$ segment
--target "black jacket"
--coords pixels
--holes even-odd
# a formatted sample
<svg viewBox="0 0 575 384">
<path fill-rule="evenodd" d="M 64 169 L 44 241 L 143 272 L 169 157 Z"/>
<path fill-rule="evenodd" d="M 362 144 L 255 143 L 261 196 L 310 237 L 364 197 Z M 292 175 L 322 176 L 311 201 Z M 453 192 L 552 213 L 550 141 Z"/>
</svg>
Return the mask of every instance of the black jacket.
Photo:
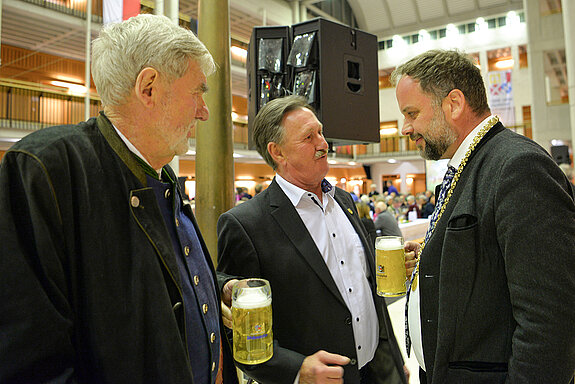
<svg viewBox="0 0 575 384">
<path fill-rule="evenodd" d="M 5 154 L 0 173 L 0 382 L 34 383 L 38 382 L 69 383 L 193 383 L 186 345 L 180 276 L 171 242 L 153 191 L 147 187 L 143 170 L 118 136 L 107 119 L 102 115 L 77 125 L 47 128 L 28 136 Z M 233 364 L 226 364 L 230 382 L 235 382 Z M 229 345 L 224 343 L 224 361 L 229 363 Z M 204 243 L 200 236 L 208 264 L 213 267 Z M 187 207 L 187 213 L 195 224 L 191 208 Z"/>
</svg>

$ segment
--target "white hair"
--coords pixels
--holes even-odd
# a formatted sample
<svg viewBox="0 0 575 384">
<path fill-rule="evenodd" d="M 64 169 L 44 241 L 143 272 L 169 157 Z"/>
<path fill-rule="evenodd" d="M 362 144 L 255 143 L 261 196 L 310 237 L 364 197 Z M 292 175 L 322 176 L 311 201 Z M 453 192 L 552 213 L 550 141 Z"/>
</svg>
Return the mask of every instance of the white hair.
<svg viewBox="0 0 575 384">
<path fill-rule="evenodd" d="M 183 76 L 188 69 L 190 60 L 195 60 L 206 76 L 214 72 L 216 67 L 213 58 L 203 43 L 190 30 L 180 27 L 165 16 L 142 14 L 120 23 L 108 24 L 101 31 L 99 37 L 92 42 L 92 57 L 91 62 L 92 76 L 103 105 L 122 105 L 133 89 L 138 75 L 145 67 L 153 67 L 169 81 L 173 81 Z"/>
</svg>

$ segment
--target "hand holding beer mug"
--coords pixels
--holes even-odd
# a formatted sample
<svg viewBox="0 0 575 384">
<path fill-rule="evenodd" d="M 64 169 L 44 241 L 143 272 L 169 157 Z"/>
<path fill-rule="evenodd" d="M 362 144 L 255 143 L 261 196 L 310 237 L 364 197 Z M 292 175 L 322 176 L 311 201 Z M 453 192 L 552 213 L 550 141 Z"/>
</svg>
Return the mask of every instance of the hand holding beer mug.
<svg viewBox="0 0 575 384">
<path fill-rule="evenodd" d="M 404 242 L 402 237 L 396 236 L 381 236 L 376 238 L 375 244 L 376 252 L 376 277 L 377 293 L 379 296 L 390 297 L 400 296 L 406 294 L 406 271 L 404 247 Z"/>
<path fill-rule="evenodd" d="M 233 288 L 232 295 L 233 346 L 233 353 L 234 359 L 240 363 L 247 364 L 260 364 L 270 359 L 273 354 L 273 346 L 271 294 L 271 289 L 268 280 L 251 278 L 239 281 Z"/>
</svg>

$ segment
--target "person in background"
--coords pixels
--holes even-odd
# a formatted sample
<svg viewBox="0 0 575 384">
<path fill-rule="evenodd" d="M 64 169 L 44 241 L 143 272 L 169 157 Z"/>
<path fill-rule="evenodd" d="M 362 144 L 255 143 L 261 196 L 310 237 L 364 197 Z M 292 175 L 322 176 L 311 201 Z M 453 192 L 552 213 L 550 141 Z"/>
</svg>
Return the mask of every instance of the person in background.
<svg viewBox="0 0 575 384">
<path fill-rule="evenodd" d="M 246 374 L 261 383 L 320 383 L 327 382 L 355 384 L 407 383 L 403 363 L 384 300 L 375 293 L 374 245 L 361 222 L 350 194 L 329 184 L 325 178 L 329 168 L 327 160 L 328 145 L 323 136 L 323 128 L 305 99 L 297 96 L 289 96 L 269 101 L 258 113 L 254 122 L 253 138 L 259 153 L 277 173 L 268 188 L 249 201 L 221 215 L 218 221 L 218 269 L 232 275 L 264 278 L 270 282 L 273 295 L 272 303 L 274 344 L 273 357 L 265 363 L 240 367 Z M 414 265 L 412 253 L 406 265 Z"/>
<path fill-rule="evenodd" d="M 397 196 L 399 195 L 399 191 L 397 189 L 393 184 L 390 180 L 386 181 L 387 189 L 388 194 L 391 195 L 394 193 L 395 195 L 393 196 Z"/>
<path fill-rule="evenodd" d="M 227 338 L 221 338 L 220 291 L 213 265 L 189 204 L 185 204 L 176 176 L 168 164 L 174 156 L 186 153 L 191 132 L 196 123 L 208 119 L 209 113 L 203 97 L 207 89 L 206 76 L 215 71 L 215 64 L 209 52 L 191 31 L 181 28 L 164 16 L 140 15 L 123 22 L 105 26 L 92 44 L 92 75 L 103 104 L 103 112 L 97 117 L 75 125 L 46 128 L 28 135 L 5 154 L 0 169 L 0 303 L 0 382 L 7 383 L 236 383 L 237 378 Z"/>
<path fill-rule="evenodd" d="M 379 195 L 379 192 L 375 189 L 377 189 L 377 185 L 375 184 L 371 184 L 370 189 L 370 193 L 369 191 L 368 197 L 375 199 L 375 197 Z"/>
<path fill-rule="evenodd" d="M 375 246 L 376 231 L 375 226 L 370 214 L 371 211 L 369 207 L 364 201 L 355 203 L 358 213 L 359 217 L 367 232 L 369 236 L 370 240 L 370 244 L 372 244 Z"/>
<path fill-rule="evenodd" d="M 424 218 L 429 218 L 432 214 L 435 208 L 434 204 L 430 201 L 428 199 L 424 194 L 421 194 L 418 198 L 419 203 L 421 206 L 421 217 Z"/>
<path fill-rule="evenodd" d="M 417 205 L 415 196 L 409 194 L 406 198 L 407 212 L 411 212 L 414 211 L 416 212 L 416 216 L 417 218 L 421 218 L 421 212 L 419 206 Z"/>
<path fill-rule="evenodd" d="M 406 250 L 418 250 L 420 260 L 411 280 L 407 305 L 408 347 L 411 343 L 420 368 L 421 383 L 543 383 L 566 384 L 572 381 L 575 368 L 575 217 L 574 191 L 566 177 L 546 151 L 533 141 L 506 128 L 491 114 L 481 73 L 469 56 L 457 51 L 430 50 L 397 67 L 392 75 L 399 107 L 405 118 L 402 133 L 414 141 L 423 158 L 432 160 L 449 159 L 448 166 L 423 245 L 413 242 L 406 242 Z"/>
<path fill-rule="evenodd" d="M 257 183 L 259 184 L 256 184 L 254 188 L 255 194 L 256 195 L 260 193 L 261 193 L 262 189 L 263 189 L 263 185 L 261 183 Z"/>
<path fill-rule="evenodd" d="M 376 230 L 377 236 L 403 236 L 399 227 L 397 221 L 393 215 L 387 209 L 386 202 L 380 201 L 375 204 L 375 210 L 377 214 L 374 224 Z"/>
</svg>

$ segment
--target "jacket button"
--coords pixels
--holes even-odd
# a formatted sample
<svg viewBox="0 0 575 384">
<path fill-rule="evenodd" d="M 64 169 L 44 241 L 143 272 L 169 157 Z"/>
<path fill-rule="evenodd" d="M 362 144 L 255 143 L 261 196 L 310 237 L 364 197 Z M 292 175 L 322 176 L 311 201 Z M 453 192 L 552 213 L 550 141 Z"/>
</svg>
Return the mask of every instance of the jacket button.
<svg viewBox="0 0 575 384">
<path fill-rule="evenodd" d="M 202 309 L 204 314 L 206 314 L 208 311 L 208 306 L 207 304 L 203 304 Z"/>
<path fill-rule="evenodd" d="M 197 286 L 199 284 L 199 280 L 200 280 L 198 275 L 195 275 L 193 278 L 194 284 Z"/>
<path fill-rule="evenodd" d="M 215 342 L 216 337 L 215 333 L 212 332 L 210 335 L 210 342 L 213 343 Z"/>
<path fill-rule="evenodd" d="M 168 199 L 170 197 L 171 193 L 170 189 L 166 189 L 165 192 L 165 198 Z"/>
<path fill-rule="evenodd" d="M 185 246 L 184 248 L 184 252 L 186 256 L 188 256 L 190 252 L 190 250 L 189 246 Z"/>
<path fill-rule="evenodd" d="M 348 364 L 352 365 L 352 366 L 357 364 L 357 360 L 353 358 L 351 358 L 350 361 L 350 363 Z"/>
<path fill-rule="evenodd" d="M 140 205 L 140 201 L 138 197 L 136 196 L 132 196 L 130 200 L 130 203 L 132 207 L 136 208 Z"/>
<path fill-rule="evenodd" d="M 173 310 L 175 311 L 179 309 L 181 306 L 182 308 L 182 302 L 178 302 L 173 305 Z"/>
<path fill-rule="evenodd" d="M 351 325 L 352 321 L 351 322 L 351 317 L 350 319 L 349 317 L 345 319 L 345 324 L 347 325 Z"/>
</svg>

